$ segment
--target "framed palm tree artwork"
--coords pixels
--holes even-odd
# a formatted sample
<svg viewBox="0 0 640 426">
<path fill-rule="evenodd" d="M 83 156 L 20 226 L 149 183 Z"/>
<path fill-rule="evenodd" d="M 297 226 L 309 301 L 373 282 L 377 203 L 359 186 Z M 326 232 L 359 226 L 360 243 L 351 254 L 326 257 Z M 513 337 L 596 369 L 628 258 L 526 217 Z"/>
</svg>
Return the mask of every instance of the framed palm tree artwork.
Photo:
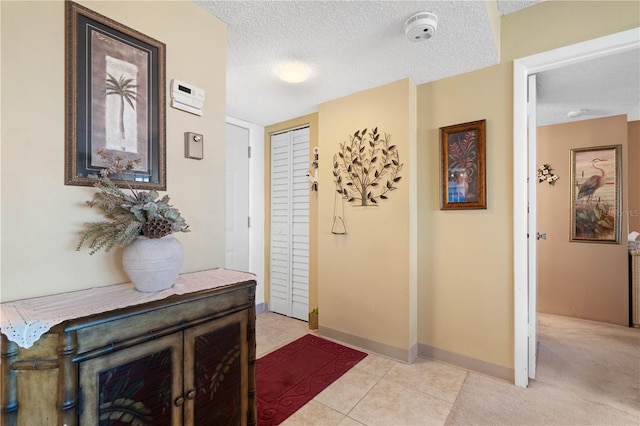
<svg viewBox="0 0 640 426">
<path fill-rule="evenodd" d="M 571 242 L 620 243 L 621 210 L 621 145 L 616 145 L 597 147 L 571 149 Z"/>
<path fill-rule="evenodd" d="M 109 157 L 121 159 L 123 164 L 131 160 L 135 160 L 134 174 L 137 188 L 166 190 L 165 120 L 165 44 L 76 3 L 67 0 L 65 14 L 66 95 L 66 139 L 65 184 L 92 186 L 95 182 L 94 177 L 109 172 L 109 163 L 101 153 L 107 153 Z M 126 185 L 123 176 L 111 175 L 112 180 L 121 187 Z"/>
<path fill-rule="evenodd" d="M 441 202 L 440 210 L 487 209 L 486 199 L 486 120 L 479 120 L 440 128 Z"/>
</svg>

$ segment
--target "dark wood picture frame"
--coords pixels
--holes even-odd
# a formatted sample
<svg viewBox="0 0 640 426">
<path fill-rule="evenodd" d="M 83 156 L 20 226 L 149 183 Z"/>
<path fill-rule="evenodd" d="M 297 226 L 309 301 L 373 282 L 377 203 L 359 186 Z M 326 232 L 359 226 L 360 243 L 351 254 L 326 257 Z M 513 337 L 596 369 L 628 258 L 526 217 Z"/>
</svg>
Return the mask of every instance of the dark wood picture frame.
<svg viewBox="0 0 640 426">
<path fill-rule="evenodd" d="M 440 156 L 441 176 L 440 180 L 441 186 L 441 210 L 486 209 L 486 119 L 444 127 L 440 127 Z"/>
<path fill-rule="evenodd" d="M 165 88 L 166 49 L 165 44 L 71 1 L 66 1 L 65 8 L 66 98 L 66 114 L 65 185 L 92 186 L 102 170 L 109 166 L 107 161 L 99 156 L 97 151 L 102 150 L 112 157 L 120 157 L 123 161 L 141 159 L 134 171 L 134 176 L 126 176 L 127 181 L 135 179 L 135 188 L 144 189 L 166 190 L 166 111 Z M 119 186 L 126 186 L 125 176 L 113 175 L 112 180 Z"/>
<path fill-rule="evenodd" d="M 571 149 L 571 219 L 570 242 L 587 242 L 620 244 L 621 232 L 621 145 L 603 146 Z"/>
</svg>

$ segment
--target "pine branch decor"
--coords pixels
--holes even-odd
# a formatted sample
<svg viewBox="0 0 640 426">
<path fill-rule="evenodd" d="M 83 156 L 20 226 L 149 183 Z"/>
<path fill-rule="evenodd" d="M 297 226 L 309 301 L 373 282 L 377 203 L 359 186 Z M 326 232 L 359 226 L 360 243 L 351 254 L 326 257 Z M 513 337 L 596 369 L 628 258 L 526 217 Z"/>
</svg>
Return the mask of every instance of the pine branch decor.
<svg viewBox="0 0 640 426">
<path fill-rule="evenodd" d="M 98 154 L 109 162 L 109 166 L 101 171 L 94 186 L 99 190 L 91 201 L 87 201 L 88 207 L 96 207 L 104 212 L 106 220 L 98 222 L 88 222 L 84 224 L 85 229 L 81 233 L 81 238 L 76 248 L 77 252 L 87 243 L 91 255 L 103 249 L 108 252 L 115 247 L 124 247 L 132 243 L 138 236 L 143 235 L 149 238 L 160 238 L 175 232 L 189 232 L 189 227 L 177 208 L 169 204 L 170 199 L 167 194 L 160 198 L 158 192 L 153 190 L 148 192 L 136 190 L 126 178 L 127 173 L 133 174 L 133 169 L 141 160 L 130 160 L 123 164 L 122 158 L 109 156 L 104 150 L 99 150 Z M 108 177 L 113 175 L 122 177 L 129 189 L 129 193 L 124 192 Z"/>
<path fill-rule="evenodd" d="M 333 158 L 333 174 L 337 192 L 349 202 L 359 202 L 361 206 L 378 205 L 378 200 L 387 200 L 389 192 L 398 188 L 394 185 L 402 179 L 398 175 L 404 165 L 399 162 L 399 155 L 396 145 L 390 145 L 391 136 L 387 134 L 381 136 L 377 127 L 368 133 L 366 128 L 351 135 L 349 142 L 341 142 L 340 150 Z"/>
</svg>

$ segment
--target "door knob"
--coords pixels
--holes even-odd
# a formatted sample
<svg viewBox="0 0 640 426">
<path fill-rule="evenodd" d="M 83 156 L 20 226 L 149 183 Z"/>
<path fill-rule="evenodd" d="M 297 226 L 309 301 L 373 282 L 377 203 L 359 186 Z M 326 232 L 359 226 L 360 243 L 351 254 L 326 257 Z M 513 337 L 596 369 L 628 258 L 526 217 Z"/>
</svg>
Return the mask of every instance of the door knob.
<svg viewBox="0 0 640 426">
<path fill-rule="evenodd" d="M 186 395 L 186 398 L 190 400 L 194 399 L 196 395 L 196 394 L 195 390 L 189 390 Z"/>
<path fill-rule="evenodd" d="M 545 233 L 537 233 L 537 240 L 544 239 L 542 240 L 546 240 L 547 236 L 547 234 Z"/>
<path fill-rule="evenodd" d="M 174 405 L 178 407 L 183 405 L 184 401 L 184 399 L 181 395 L 174 400 Z"/>
</svg>

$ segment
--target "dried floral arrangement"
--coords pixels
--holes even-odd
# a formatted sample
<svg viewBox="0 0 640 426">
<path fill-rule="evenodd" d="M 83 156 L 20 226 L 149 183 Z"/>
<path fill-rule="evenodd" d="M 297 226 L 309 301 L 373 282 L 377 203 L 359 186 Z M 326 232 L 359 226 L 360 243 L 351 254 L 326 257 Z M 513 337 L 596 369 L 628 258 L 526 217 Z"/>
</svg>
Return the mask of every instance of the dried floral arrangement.
<svg viewBox="0 0 640 426">
<path fill-rule="evenodd" d="M 86 201 L 89 207 L 97 207 L 104 212 L 106 220 L 97 222 L 88 222 L 84 224 L 85 230 L 81 232 L 81 238 L 76 248 L 77 252 L 87 243 L 91 255 L 103 249 L 108 253 L 114 246 L 123 247 L 129 245 L 140 235 L 150 238 L 160 238 L 175 232 L 189 232 L 189 227 L 178 209 L 169 204 L 170 199 L 167 194 L 160 198 L 158 192 L 153 190 L 148 192 L 135 189 L 135 182 L 133 178 L 135 166 L 140 163 L 140 159 L 124 161 L 121 157 L 108 155 L 104 150 L 99 150 L 98 154 L 108 162 L 109 166 L 101 170 L 94 186 L 99 190 L 91 201 Z M 125 193 L 108 176 L 121 177 L 128 187 L 129 193 Z M 127 174 L 131 174 L 131 181 L 127 179 Z"/>
<path fill-rule="evenodd" d="M 333 158 L 333 173 L 337 192 L 349 202 L 359 201 L 361 206 L 378 205 L 378 199 L 388 199 L 387 193 L 396 189 L 395 184 L 402 179 L 398 174 L 404 165 L 399 162 L 399 156 L 396 146 L 390 144 L 390 135 L 381 136 L 376 127 L 368 133 L 366 128 L 361 131 L 359 130 L 350 136 L 350 141 L 341 143 L 340 150 Z"/>
</svg>

